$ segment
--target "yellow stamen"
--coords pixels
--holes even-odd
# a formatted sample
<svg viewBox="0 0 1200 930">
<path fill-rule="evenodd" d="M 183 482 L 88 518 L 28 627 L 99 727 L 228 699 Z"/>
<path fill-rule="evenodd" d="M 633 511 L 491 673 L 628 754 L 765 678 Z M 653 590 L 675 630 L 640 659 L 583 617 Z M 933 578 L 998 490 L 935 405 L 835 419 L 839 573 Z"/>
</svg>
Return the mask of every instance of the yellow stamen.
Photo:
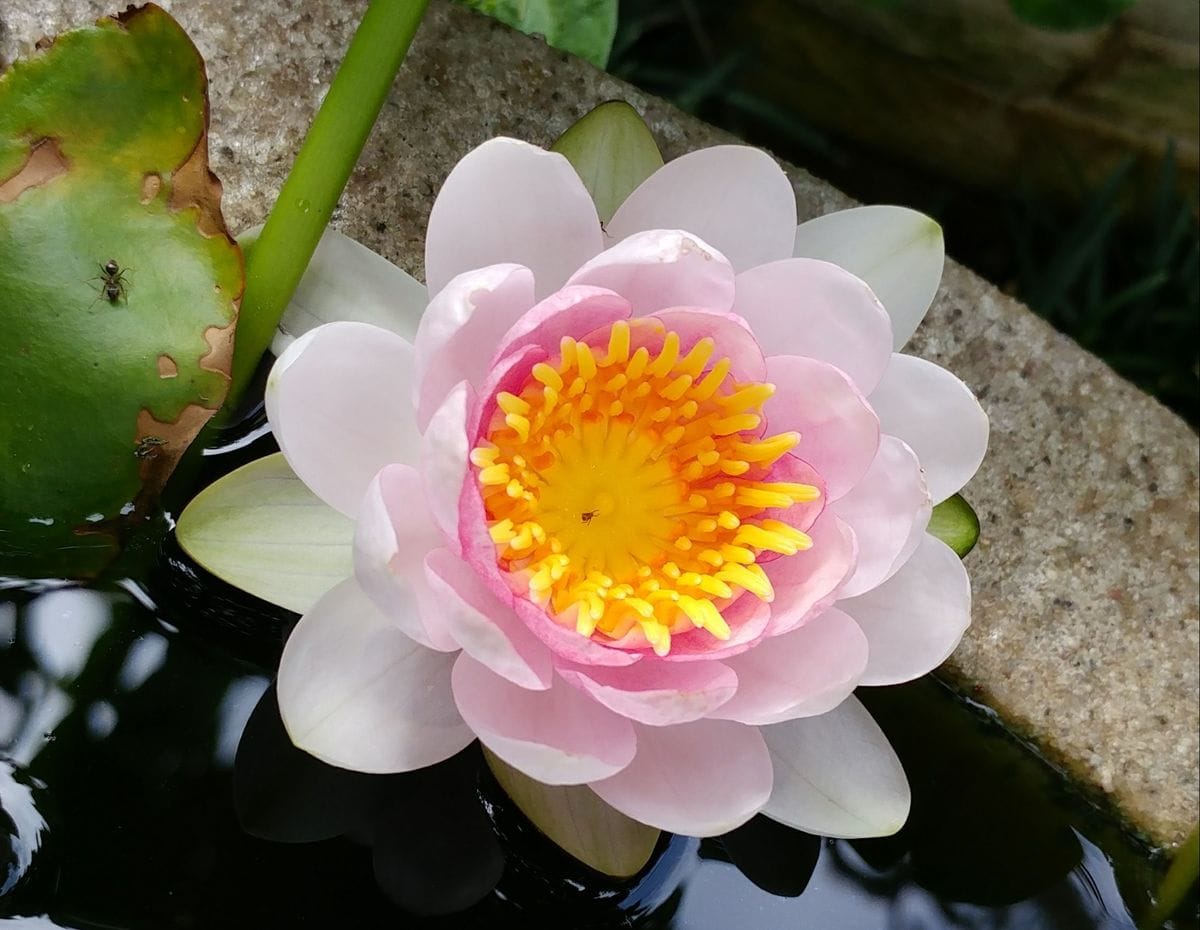
<svg viewBox="0 0 1200 930">
<path fill-rule="evenodd" d="M 793 558 L 813 545 L 811 537 L 778 518 L 795 504 L 814 501 L 820 492 L 813 485 L 771 481 L 773 466 L 801 440 L 794 432 L 758 439 L 762 405 L 775 391 L 769 383 L 733 383 L 730 359 L 716 356 L 713 340 L 704 337 L 682 354 L 679 334 L 620 321 L 580 342 L 564 336 L 558 357 L 534 365 L 520 391 L 498 393 L 495 413 L 471 455 L 498 564 L 517 591 L 523 590 L 556 621 L 597 640 L 667 656 L 674 636 L 705 636 L 723 640 L 733 635 L 721 612 L 738 597 L 774 598 L 773 586 L 757 560 L 765 552 Z"/>
</svg>

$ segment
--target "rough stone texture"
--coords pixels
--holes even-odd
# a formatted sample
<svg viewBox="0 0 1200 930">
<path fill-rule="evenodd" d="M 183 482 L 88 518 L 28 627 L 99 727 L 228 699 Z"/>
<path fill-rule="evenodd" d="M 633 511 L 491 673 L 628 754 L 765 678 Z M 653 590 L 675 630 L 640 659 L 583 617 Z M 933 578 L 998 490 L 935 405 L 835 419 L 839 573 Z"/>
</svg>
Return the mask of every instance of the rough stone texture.
<svg viewBox="0 0 1200 930">
<path fill-rule="evenodd" d="M 976 594 L 975 624 L 944 672 L 1088 785 L 1104 793 L 1155 843 L 1178 843 L 1196 821 L 1198 789 L 1197 438 L 1182 421 L 1113 374 L 1107 367 L 961 266 L 950 263 L 938 298 L 912 349 L 954 370 L 976 390 L 992 419 L 991 454 L 966 493 L 982 517 L 983 541 L 969 560 Z M 423 227 L 437 185 L 461 155 L 486 138 L 503 133 L 546 145 L 583 113 L 604 99 L 627 98 L 647 116 L 668 158 L 729 137 L 589 67 L 475 15 L 435 2 L 334 219 L 339 227 L 420 277 Z M 208 62 L 212 86 L 212 165 L 225 182 L 227 217 L 236 230 L 263 219 L 364 5 L 298 0 L 180 0 L 166 4 L 190 31 Z M 107 9 L 88 0 L 27 0 L 0 10 L 0 62 L 26 53 L 36 37 L 96 18 Z M 849 198 L 800 170 L 791 170 L 802 218 L 846 206 Z"/>
</svg>

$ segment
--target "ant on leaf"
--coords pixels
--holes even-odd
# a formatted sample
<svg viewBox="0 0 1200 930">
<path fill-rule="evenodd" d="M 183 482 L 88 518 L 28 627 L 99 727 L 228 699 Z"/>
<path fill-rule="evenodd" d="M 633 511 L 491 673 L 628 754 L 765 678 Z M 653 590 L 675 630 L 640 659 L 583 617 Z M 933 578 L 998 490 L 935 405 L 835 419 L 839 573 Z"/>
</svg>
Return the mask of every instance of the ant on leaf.
<svg viewBox="0 0 1200 930">
<path fill-rule="evenodd" d="M 130 285 L 126 276 L 129 269 L 122 269 L 115 259 L 111 259 L 99 267 L 101 274 L 89 280 L 100 281 L 100 295 L 93 304 L 102 299 L 107 299 L 109 303 L 114 305 L 126 298 Z"/>
</svg>

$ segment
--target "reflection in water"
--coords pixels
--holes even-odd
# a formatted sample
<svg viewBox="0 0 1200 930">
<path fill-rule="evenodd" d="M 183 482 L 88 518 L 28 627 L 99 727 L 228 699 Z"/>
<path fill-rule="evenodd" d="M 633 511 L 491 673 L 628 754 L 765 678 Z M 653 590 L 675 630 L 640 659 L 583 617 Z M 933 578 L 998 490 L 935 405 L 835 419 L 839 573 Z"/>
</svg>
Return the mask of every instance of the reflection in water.
<svg viewBox="0 0 1200 930">
<path fill-rule="evenodd" d="M 224 769 L 230 769 L 233 765 L 239 742 L 253 709 L 270 685 L 269 679 L 262 675 L 253 675 L 237 679 L 230 683 L 218 707 L 216 743 L 214 754 L 214 763 Z"/>
<path fill-rule="evenodd" d="M 521 819 L 480 773 L 478 753 L 465 755 L 448 768 L 406 776 L 369 776 L 332 769 L 296 751 L 278 730 L 238 742 L 256 726 L 251 713 L 268 690 L 271 654 L 281 640 L 278 623 L 245 661 L 223 651 L 232 642 L 250 642 L 250 626 L 215 647 L 204 639 L 203 589 L 194 590 L 185 617 L 166 590 L 135 598 L 129 588 L 103 591 L 43 587 L 11 591 L 12 604 L 0 604 L 0 752 L 28 768 L 28 779 L 15 767 L 17 793 L 2 796 L 13 835 L 46 837 L 45 816 L 55 845 L 18 859 L 31 883 L 27 894 L 0 896 L 0 927 L 45 930 L 78 926 L 154 930 L 169 926 L 244 928 L 308 926 L 461 930 L 517 924 L 529 928 L 637 927 L 643 930 L 794 930 L 948 930 L 952 928 L 1126 928 L 1131 926 L 1108 859 L 1071 826 L 1099 829 L 1057 798 L 1051 777 L 1011 745 L 981 733 L 974 718 L 941 694 L 926 700 L 918 690 L 882 689 L 892 708 L 872 706 L 900 747 L 914 782 L 914 819 L 897 838 L 869 843 L 818 840 L 759 821 L 723 842 L 674 838 L 664 843 L 652 868 L 635 883 L 612 883 L 558 858 L 540 835 L 506 829 L 503 849 L 492 826 Z M 1123 859 L 1125 890 L 1139 900 L 1153 876 L 1145 864 Z M 481 900 L 453 918 L 428 921 L 412 915 L 462 907 Z M 570 918 L 542 907 L 556 895 L 569 902 Z M 931 746 L 930 733 L 953 736 Z"/>
<path fill-rule="evenodd" d="M 0 875 L 0 900 L 12 894 L 17 886 L 28 881 L 30 870 L 46 839 L 47 825 L 35 801 L 35 791 L 45 787 L 40 782 L 25 775 L 12 760 L 0 758 L 0 828 L 5 846 L 0 862 L 6 867 L 5 874 Z"/>
<path fill-rule="evenodd" d="M 685 886 L 676 926 L 708 930 L 739 926 L 836 928 L 846 930 L 1040 930 L 1133 930 L 1134 924 L 1125 909 L 1106 858 L 1082 836 L 1085 859 L 1068 878 L 1035 897 L 1001 906 L 990 907 L 939 898 L 916 882 L 908 860 L 884 871 L 873 868 L 844 840 L 826 840 L 806 891 L 796 899 L 761 897 L 754 902 L 754 922 L 746 924 L 747 904 L 738 871 L 725 863 L 707 861 Z M 1094 872 L 1104 876 L 1098 884 L 1093 876 Z"/>
<path fill-rule="evenodd" d="M 117 685 L 123 691 L 134 691 L 161 668 L 165 661 L 168 645 L 167 639 L 158 633 L 147 633 L 136 640 L 131 647 L 118 674 Z"/>
<path fill-rule="evenodd" d="M 109 598 L 98 592 L 81 588 L 62 588 L 39 596 L 28 606 L 23 626 L 25 640 L 46 675 L 60 682 L 75 678 L 82 670 L 94 646 L 110 623 Z"/>
<path fill-rule="evenodd" d="M 88 732 L 93 740 L 102 740 L 109 736 L 115 728 L 118 721 L 117 712 L 110 702 L 103 700 L 98 700 L 88 706 L 87 711 L 86 723 Z"/>
</svg>

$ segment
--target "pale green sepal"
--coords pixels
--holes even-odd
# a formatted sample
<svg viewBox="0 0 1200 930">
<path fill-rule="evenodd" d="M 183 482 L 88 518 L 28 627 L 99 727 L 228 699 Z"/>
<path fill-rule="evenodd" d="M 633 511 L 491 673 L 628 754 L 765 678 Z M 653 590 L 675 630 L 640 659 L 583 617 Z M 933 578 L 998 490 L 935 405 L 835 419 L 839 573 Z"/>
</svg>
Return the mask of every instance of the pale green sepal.
<svg viewBox="0 0 1200 930">
<path fill-rule="evenodd" d="M 617 878 L 628 878 L 640 871 L 649 860 L 659 839 L 660 831 L 636 821 L 617 811 L 602 800 L 587 785 L 553 786 L 540 783 L 504 762 L 485 748 L 484 755 L 491 771 L 507 795 L 539 830 L 563 850 L 595 870 Z"/>
<path fill-rule="evenodd" d="M 297 338 L 320 325 L 340 321 L 366 322 L 397 333 L 411 342 L 415 337 L 418 324 L 429 300 L 425 286 L 402 269 L 358 242 L 329 227 L 323 235 L 305 272 L 280 322 L 271 347 L 276 358 Z M 261 230 L 261 224 L 238 236 L 239 243 L 249 254 Z"/>
<path fill-rule="evenodd" d="M 625 101 L 609 101 L 593 109 L 564 132 L 550 149 L 564 155 L 576 170 L 593 199 L 602 223 L 607 223 L 632 191 L 664 164 L 663 159 L 649 128 L 637 111 Z"/>
<path fill-rule="evenodd" d="M 927 532 L 939 539 L 947 545 L 962 559 L 975 547 L 980 534 L 980 523 L 977 515 L 965 499 L 960 494 L 956 494 L 936 505 L 933 509 Z"/>
<path fill-rule="evenodd" d="M 179 544 L 202 567 L 223 580 L 262 599 L 298 613 L 305 613 L 327 591 L 353 574 L 352 546 L 355 526 L 351 520 L 316 497 L 293 472 L 282 454 L 277 453 L 243 466 L 209 486 L 188 505 L 179 518 L 176 531 Z"/>
</svg>

